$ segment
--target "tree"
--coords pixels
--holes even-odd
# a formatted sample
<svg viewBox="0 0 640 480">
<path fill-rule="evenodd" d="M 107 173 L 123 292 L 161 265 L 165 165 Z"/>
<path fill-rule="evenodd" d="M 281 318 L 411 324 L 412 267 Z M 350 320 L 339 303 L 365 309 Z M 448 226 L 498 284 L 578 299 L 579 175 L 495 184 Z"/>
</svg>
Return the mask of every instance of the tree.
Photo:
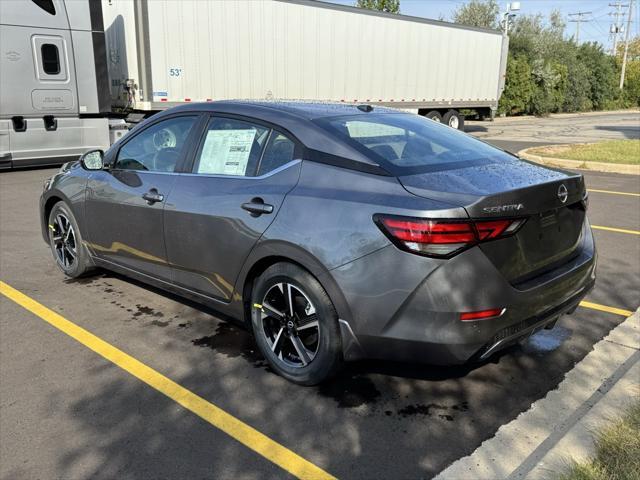
<svg viewBox="0 0 640 480">
<path fill-rule="evenodd" d="M 509 115 L 516 115 L 528 112 L 535 85 L 532 80 L 531 69 L 526 57 L 522 55 L 514 56 L 513 54 L 509 54 L 507 65 L 505 88 L 499 102 L 499 112 Z"/>
<path fill-rule="evenodd" d="M 640 36 L 637 36 L 629 40 L 628 57 L 627 55 L 628 60 L 640 60 Z M 617 57 L 622 59 L 625 47 L 625 42 L 619 42 L 617 46 Z"/>
<path fill-rule="evenodd" d="M 357 0 L 356 7 L 396 14 L 400 13 L 400 0 Z"/>
<path fill-rule="evenodd" d="M 453 22 L 476 27 L 481 27 L 493 29 L 499 29 L 499 23 L 498 17 L 499 11 L 499 7 L 496 0 L 470 0 L 469 2 L 459 7 L 453 14 Z"/>
</svg>

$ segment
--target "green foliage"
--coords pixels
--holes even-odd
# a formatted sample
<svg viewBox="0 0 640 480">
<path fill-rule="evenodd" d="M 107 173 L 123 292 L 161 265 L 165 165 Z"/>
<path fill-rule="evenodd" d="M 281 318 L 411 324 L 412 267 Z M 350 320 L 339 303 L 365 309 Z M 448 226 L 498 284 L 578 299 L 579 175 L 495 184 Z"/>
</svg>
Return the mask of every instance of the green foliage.
<svg viewBox="0 0 640 480">
<path fill-rule="evenodd" d="M 499 7 L 496 0 L 470 0 L 469 2 L 459 7 L 454 13 L 454 22 L 470 26 L 494 29 L 498 29 L 499 25 L 498 17 L 499 11 Z"/>
<path fill-rule="evenodd" d="M 623 98 L 622 103 L 626 106 L 640 106 L 640 59 L 638 60 L 628 61 L 626 69 L 625 82 L 623 93 Z"/>
<path fill-rule="evenodd" d="M 400 0 L 357 0 L 355 7 L 364 8 L 372 10 L 376 10 L 384 12 L 397 14 L 400 13 Z"/>
<path fill-rule="evenodd" d="M 531 68 L 525 56 L 510 54 L 507 65 L 506 77 L 508 80 L 505 85 L 504 91 L 500 99 L 498 112 L 510 115 L 524 114 L 528 111 L 535 87 L 531 73 Z"/>
<path fill-rule="evenodd" d="M 623 418 L 597 434 L 595 456 L 588 462 L 572 465 L 571 470 L 558 478 L 564 480 L 640 480 L 640 402 L 636 402 Z"/>
<path fill-rule="evenodd" d="M 559 12 L 553 12 L 547 20 L 541 15 L 522 15 L 517 18 L 510 34 L 509 55 L 507 64 L 505 88 L 499 103 L 499 112 L 509 115 L 526 114 L 545 115 L 555 112 L 574 112 L 640 106 L 640 39 L 634 39 L 630 44 L 625 85 L 622 93 L 619 88 L 622 53 L 613 58 L 598 43 L 585 43 L 578 46 L 573 40 L 564 38 L 565 24 Z"/>
</svg>

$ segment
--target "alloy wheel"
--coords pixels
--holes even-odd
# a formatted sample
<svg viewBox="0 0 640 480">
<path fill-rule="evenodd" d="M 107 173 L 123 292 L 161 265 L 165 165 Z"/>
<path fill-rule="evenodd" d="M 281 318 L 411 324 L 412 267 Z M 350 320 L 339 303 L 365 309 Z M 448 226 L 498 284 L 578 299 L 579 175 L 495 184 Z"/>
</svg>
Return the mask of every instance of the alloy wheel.
<svg viewBox="0 0 640 480">
<path fill-rule="evenodd" d="M 278 360 L 289 367 L 300 368 L 305 367 L 312 362 L 318 352 L 320 337 L 320 326 L 315 307 L 302 289 L 290 283 L 282 282 L 271 286 L 264 296 L 261 304 L 255 304 L 254 308 L 259 310 L 261 322 L 261 332 L 265 337 L 267 344 Z"/>
<path fill-rule="evenodd" d="M 52 231 L 52 240 L 57 260 L 62 267 L 66 270 L 71 269 L 77 261 L 77 248 L 75 232 L 73 226 L 68 218 L 62 213 L 57 213 L 53 220 Z"/>
</svg>

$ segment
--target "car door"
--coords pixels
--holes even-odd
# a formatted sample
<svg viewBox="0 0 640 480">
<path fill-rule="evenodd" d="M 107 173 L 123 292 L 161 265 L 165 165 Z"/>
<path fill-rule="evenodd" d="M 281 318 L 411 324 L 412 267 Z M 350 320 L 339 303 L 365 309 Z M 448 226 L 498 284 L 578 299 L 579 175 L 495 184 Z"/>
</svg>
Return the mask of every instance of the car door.
<svg viewBox="0 0 640 480">
<path fill-rule="evenodd" d="M 226 302 L 232 299 L 234 285 L 241 267 L 254 245 L 276 216 L 285 196 L 297 184 L 301 162 L 295 159 L 299 148 L 293 139 L 269 126 L 250 120 L 212 116 L 202 137 L 190 173 L 179 174 L 170 201 L 165 210 L 165 234 L 168 259 L 174 269 L 174 280 L 178 285 L 204 296 Z"/>
<path fill-rule="evenodd" d="M 163 211 L 172 191 L 176 178 L 175 171 L 193 146 L 193 139 L 197 137 L 197 127 L 199 116 L 191 114 L 174 116 L 157 121 L 134 134 L 119 147 L 109 168 L 91 174 L 87 184 L 85 210 L 88 227 L 89 246 L 94 254 L 103 260 L 167 281 L 171 281 L 171 269 L 168 265 L 163 232 Z"/>
</svg>

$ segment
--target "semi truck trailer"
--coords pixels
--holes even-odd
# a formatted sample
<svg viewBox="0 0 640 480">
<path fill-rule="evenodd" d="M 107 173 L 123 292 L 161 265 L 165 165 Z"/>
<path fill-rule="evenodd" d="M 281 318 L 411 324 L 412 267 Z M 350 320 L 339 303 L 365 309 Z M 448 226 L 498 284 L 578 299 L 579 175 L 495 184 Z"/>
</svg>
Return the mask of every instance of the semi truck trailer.
<svg viewBox="0 0 640 480">
<path fill-rule="evenodd" d="M 410 110 L 458 129 L 463 127 L 462 109 L 472 109 L 484 116 L 494 116 L 503 87 L 509 38 L 497 31 L 310 0 L 244 0 L 222 1 L 182 0 L 4 0 L 0 2 L 0 27 L 2 31 L 2 87 L 0 115 L 0 166 L 16 166 L 74 158 L 90 148 L 105 148 L 123 133 L 123 118 L 134 113 L 139 118 L 182 103 L 235 99 L 276 99 L 322 100 L 393 107 Z"/>
</svg>

